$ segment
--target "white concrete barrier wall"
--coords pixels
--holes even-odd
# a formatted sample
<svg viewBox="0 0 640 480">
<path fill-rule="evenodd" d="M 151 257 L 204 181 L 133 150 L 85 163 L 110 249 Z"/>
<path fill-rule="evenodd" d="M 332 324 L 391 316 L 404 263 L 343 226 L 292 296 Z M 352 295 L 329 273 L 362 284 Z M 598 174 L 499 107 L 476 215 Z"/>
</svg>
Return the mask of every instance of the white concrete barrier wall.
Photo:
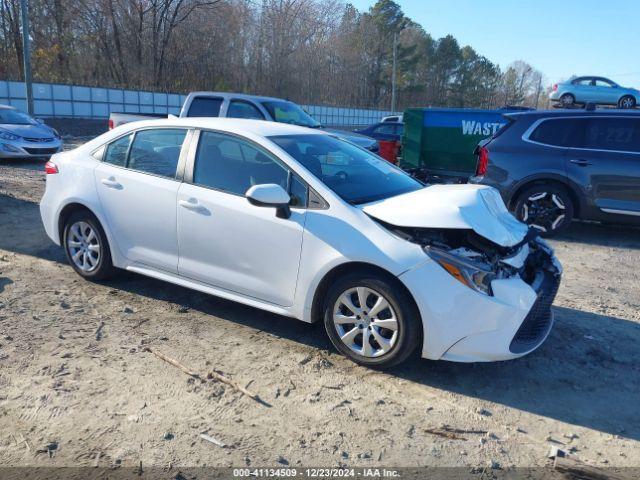
<svg viewBox="0 0 640 480">
<path fill-rule="evenodd" d="M 163 115 L 173 114 L 178 115 L 187 95 L 175 93 L 160 93 L 144 91 L 45 83 L 33 83 L 34 113 L 37 117 L 83 118 L 106 119 L 111 112 L 144 113 Z M 391 111 L 371 109 L 336 107 L 313 105 L 302 106 L 316 119 L 324 125 L 347 127 L 363 126 L 379 121 L 382 116 L 391 115 Z M 25 83 L 0 80 L 0 104 L 11 105 L 23 111 L 27 111 Z"/>
</svg>

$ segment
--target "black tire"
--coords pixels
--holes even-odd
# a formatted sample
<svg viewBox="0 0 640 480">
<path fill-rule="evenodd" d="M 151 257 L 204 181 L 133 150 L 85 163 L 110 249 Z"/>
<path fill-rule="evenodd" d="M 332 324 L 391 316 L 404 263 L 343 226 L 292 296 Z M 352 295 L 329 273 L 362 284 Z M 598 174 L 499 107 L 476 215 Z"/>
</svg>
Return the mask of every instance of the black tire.
<svg viewBox="0 0 640 480">
<path fill-rule="evenodd" d="M 564 107 L 565 107 L 569 108 L 574 106 L 575 104 L 575 97 L 573 94 L 565 93 L 560 98 L 560 104 Z"/>
<path fill-rule="evenodd" d="M 551 237 L 565 230 L 571 223 L 575 211 L 573 201 L 568 191 L 562 186 L 555 184 L 536 184 L 522 190 L 515 201 L 514 208 L 515 216 L 520 220 L 529 225 L 542 227 L 547 229 L 542 231 L 541 235 L 547 237 Z M 531 200 L 531 198 L 544 194 L 543 193 L 547 195 L 539 200 Z M 560 215 L 565 215 L 557 223 L 556 222 L 560 217 Z M 558 202 L 565 208 L 559 208 Z M 545 213 L 545 210 L 553 209 Z"/>
<path fill-rule="evenodd" d="M 113 277 L 117 271 L 112 262 L 108 240 L 100 223 L 94 215 L 88 211 L 83 210 L 72 213 L 67 219 L 64 227 L 63 236 L 63 246 L 69 262 L 76 272 L 84 278 L 89 280 L 96 281 L 106 280 Z M 79 266 L 73 258 L 74 253 L 70 250 L 73 248 L 70 243 L 70 240 L 74 241 L 75 235 L 72 230 L 76 224 L 84 223 L 89 226 L 95 234 L 95 242 L 92 238 L 90 245 L 99 245 L 99 254 L 94 265 L 88 269 L 84 269 Z"/>
<path fill-rule="evenodd" d="M 636 101 L 634 97 L 629 95 L 626 95 L 621 98 L 618 103 L 618 107 L 622 109 L 632 109 L 636 107 Z"/>
<path fill-rule="evenodd" d="M 331 341 L 338 351 L 356 363 L 372 368 L 383 369 L 399 364 L 408 358 L 416 349 L 422 336 L 422 325 L 419 313 L 412 298 L 397 282 L 375 272 L 360 271 L 351 273 L 337 279 L 327 292 L 324 303 L 324 322 L 327 333 Z M 389 350 L 376 357 L 368 357 L 355 352 L 341 340 L 338 328 L 344 327 L 335 325 L 333 318 L 334 309 L 339 298 L 348 290 L 363 287 L 373 292 L 367 299 L 374 304 L 377 295 L 381 295 L 388 303 L 392 310 L 381 310 L 376 317 L 368 327 L 360 328 L 355 322 L 352 327 L 347 323 L 345 330 L 359 329 L 361 347 L 366 330 L 376 329 L 377 335 L 386 335 L 396 339 Z M 374 326 L 377 322 L 384 321 L 394 317 L 397 322 L 396 334 L 391 330 Z M 371 348 L 376 349 L 375 345 L 379 345 L 372 332 L 369 332 Z M 354 298 L 354 305 L 358 299 Z M 383 351 L 382 347 L 376 350 Z M 374 306 L 370 304 L 367 308 Z"/>
</svg>

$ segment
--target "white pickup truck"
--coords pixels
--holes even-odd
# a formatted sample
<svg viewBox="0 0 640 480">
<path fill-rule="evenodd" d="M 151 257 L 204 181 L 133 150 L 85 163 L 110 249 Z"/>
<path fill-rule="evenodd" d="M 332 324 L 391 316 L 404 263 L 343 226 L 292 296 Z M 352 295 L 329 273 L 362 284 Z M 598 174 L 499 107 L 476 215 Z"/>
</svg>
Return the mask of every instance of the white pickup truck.
<svg viewBox="0 0 640 480">
<path fill-rule="evenodd" d="M 331 129 L 324 127 L 299 106 L 293 102 L 283 99 L 232 93 L 214 92 L 192 92 L 188 96 L 180 112 L 180 117 L 221 117 L 254 119 L 293 124 L 311 128 L 320 128 L 332 134 L 373 152 L 378 152 L 379 146 L 376 140 L 366 136 L 345 130 Z M 154 118 L 167 118 L 163 116 L 150 114 L 111 113 L 109 120 L 109 130 L 126 123 Z"/>
</svg>

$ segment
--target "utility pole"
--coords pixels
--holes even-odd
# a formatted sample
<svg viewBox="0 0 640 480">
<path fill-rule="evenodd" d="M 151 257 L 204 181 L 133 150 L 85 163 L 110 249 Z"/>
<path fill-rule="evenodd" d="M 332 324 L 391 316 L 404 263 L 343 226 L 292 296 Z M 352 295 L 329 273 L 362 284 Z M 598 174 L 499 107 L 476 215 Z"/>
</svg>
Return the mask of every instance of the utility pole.
<svg viewBox="0 0 640 480">
<path fill-rule="evenodd" d="M 536 92 L 535 109 L 538 109 L 539 99 L 541 91 L 542 81 L 542 75 L 540 75 L 538 85 Z"/>
<path fill-rule="evenodd" d="M 26 90 L 27 106 L 29 115 L 33 115 L 33 103 L 32 80 L 30 56 L 29 22 L 28 13 L 28 0 L 21 0 L 21 13 L 22 29 L 23 51 L 24 79 Z"/>
<path fill-rule="evenodd" d="M 392 88 L 391 109 L 392 113 L 396 113 L 396 68 L 397 46 L 397 33 L 394 33 L 393 42 L 393 53 L 392 76 Z"/>
</svg>

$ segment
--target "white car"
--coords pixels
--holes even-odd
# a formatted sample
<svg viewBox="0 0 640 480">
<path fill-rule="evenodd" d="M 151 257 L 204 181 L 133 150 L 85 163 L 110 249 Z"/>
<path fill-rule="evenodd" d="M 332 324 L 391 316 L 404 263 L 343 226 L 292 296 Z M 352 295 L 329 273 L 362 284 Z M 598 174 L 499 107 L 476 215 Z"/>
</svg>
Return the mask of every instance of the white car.
<svg viewBox="0 0 640 480">
<path fill-rule="evenodd" d="M 207 118 L 182 118 L 131 123 L 117 128 L 72 151 L 56 154 L 46 166 L 47 184 L 40 208 L 46 232 L 55 243 L 64 247 L 72 267 L 84 278 L 102 280 L 121 268 L 308 322 L 323 320 L 330 339 L 339 351 L 362 365 L 387 367 L 405 359 L 419 346 L 423 358 L 469 362 L 511 359 L 531 352 L 545 340 L 553 324 L 551 305 L 560 281 L 561 268 L 550 249 L 507 211 L 496 189 L 475 185 L 423 185 L 396 167 L 364 149 L 317 130 L 272 122 Z"/>
</svg>

